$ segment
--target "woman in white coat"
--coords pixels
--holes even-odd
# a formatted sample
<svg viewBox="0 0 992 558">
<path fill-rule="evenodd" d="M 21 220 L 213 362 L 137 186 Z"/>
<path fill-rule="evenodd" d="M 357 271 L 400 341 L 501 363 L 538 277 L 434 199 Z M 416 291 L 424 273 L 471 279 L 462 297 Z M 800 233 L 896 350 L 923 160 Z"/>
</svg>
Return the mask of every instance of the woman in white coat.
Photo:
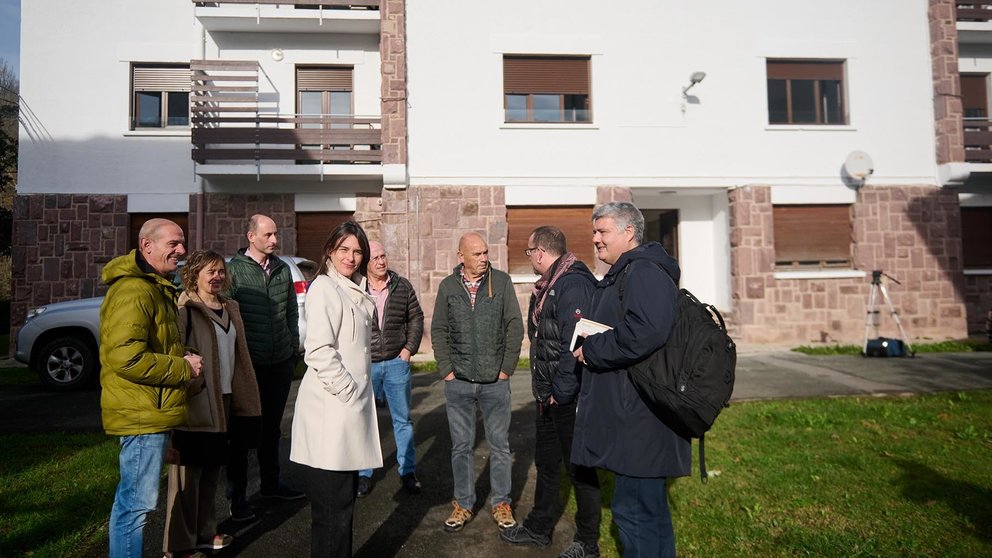
<svg viewBox="0 0 992 558">
<path fill-rule="evenodd" d="M 357 223 L 350 221 L 335 227 L 323 248 L 323 260 L 306 296 L 306 318 L 305 359 L 307 370 L 299 388 L 293 422 L 290 460 L 305 467 L 306 491 L 311 505 L 311 556 L 350 558 L 352 553 L 352 520 L 359 470 L 383 466 L 372 388 L 370 382 L 370 347 L 372 316 L 375 310 L 374 302 L 366 293 L 366 272 L 368 263 L 369 245 L 365 232 Z"/>
</svg>

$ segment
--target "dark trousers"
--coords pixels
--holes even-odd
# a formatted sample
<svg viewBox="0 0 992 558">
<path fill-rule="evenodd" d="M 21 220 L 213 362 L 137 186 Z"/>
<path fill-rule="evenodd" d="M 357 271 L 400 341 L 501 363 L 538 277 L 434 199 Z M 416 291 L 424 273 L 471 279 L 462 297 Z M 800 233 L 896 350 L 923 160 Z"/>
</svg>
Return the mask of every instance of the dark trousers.
<svg viewBox="0 0 992 558">
<path fill-rule="evenodd" d="M 257 452 L 262 492 L 273 492 L 279 486 L 280 471 L 279 449 L 281 434 L 281 424 L 288 398 L 295 368 L 296 358 L 292 357 L 286 361 L 269 365 L 254 365 L 259 390 L 261 407 L 261 428 Z M 227 474 L 228 482 L 228 496 L 235 501 L 244 501 L 246 494 L 249 445 L 244 439 L 232 438 Z"/>
<path fill-rule="evenodd" d="M 666 478 L 638 478 L 625 476 L 618 473 L 615 477 L 615 488 L 612 504 L 613 519 L 618 528 L 625 558 L 675 558 L 676 553 L 675 539 L 671 515 L 667 500 L 666 485 Z"/>
<path fill-rule="evenodd" d="M 306 481 L 305 490 L 311 506 L 311 558 L 350 558 L 352 554 L 353 513 L 356 496 L 358 471 L 332 471 L 314 468 L 303 465 Z"/>
<path fill-rule="evenodd" d="M 570 459 L 576 412 L 576 404 L 539 406 L 536 421 L 536 438 L 535 461 L 537 476 L 534 505 L 524 522 L 527 528 L 537 533 L 551 535 L 555 520 L 561 514 L 560 482 L 561 467 L 564 462 L 575 493 L 577 507 L 576 518 L 576 539 L 588 546 L 597 545 L 601 512 L 599 482 L 595 469 L 571 464 Z"/>
</svg>

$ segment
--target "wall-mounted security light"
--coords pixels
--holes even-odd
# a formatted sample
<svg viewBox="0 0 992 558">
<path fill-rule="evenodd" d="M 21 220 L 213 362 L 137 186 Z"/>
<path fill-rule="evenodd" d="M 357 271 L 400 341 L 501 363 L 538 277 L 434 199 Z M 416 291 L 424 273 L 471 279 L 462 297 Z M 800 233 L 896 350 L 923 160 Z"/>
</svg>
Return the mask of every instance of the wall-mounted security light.
<svg viewBox="0 0 992 558">
<path fill-rule="evenodd" d="M 706 77 L 706 73 L 701 71 L 696 71 L 691 74 L 690 79 L 690 84 L 682 88 L 683 95 L 686 95 L 689 90 L 697 84 L 701 82 Z"/>
</svg>

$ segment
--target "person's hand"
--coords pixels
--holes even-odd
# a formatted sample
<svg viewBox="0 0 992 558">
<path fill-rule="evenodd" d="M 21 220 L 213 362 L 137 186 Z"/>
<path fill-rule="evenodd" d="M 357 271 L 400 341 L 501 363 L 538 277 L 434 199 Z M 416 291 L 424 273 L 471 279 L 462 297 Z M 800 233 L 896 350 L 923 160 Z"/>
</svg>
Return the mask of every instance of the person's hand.
<svg viewBox="0 0 992 558">
<path fill-rule="evenodd" d="M 557 401 L 555 400 L 553 395 L 549 397 L 548 402 L 549 406 L 552 405 L 557 405 Z"/>
<path fill-rule="evenodd" d="M 399 356 L 399 358 L 405 362 L 409 363 L 412 356 L 409 350 L 405 348 L 404 348 L 400 351 Z"/>
<path fill-rule="evenodd" d="M 198 355 L 190 353 L 187 353 L 184 357 L 191 366 L 192 370 L 191 377 L 194 378 L 199 377 L 201 371 L 202 365 L 202 358 Z"/>
<path fill-rule="evenodd" d="M 452 371 L 444 377 L 444 381 L 453 381 L 455 378 L 455 373 Z"/>
<path fill-rule="evenodd" d="M 573 355 L 581 364 L 585 365 L 586 363 L 583 353 L 583 350 L 581 346 L 574 351 L 573 350 Z"/>
<path fill-rule="evenodd" d="M 509 375 L 508 375 L 500 370 L 498 377 L 499 380 L 505 380 L 509 379 Z"/>
</svg>

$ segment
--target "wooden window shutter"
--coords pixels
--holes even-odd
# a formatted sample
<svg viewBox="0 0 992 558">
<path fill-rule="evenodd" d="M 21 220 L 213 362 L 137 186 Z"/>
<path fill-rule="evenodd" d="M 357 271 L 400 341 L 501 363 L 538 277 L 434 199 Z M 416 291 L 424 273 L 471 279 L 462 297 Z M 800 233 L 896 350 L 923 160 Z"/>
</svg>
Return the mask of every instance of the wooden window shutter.
<svg viewBox="0 0 992 558">
<path fill-rule="evenodd" d="M 189 232 L 189 222 L 188 213 L 131 213 L 127 216 L 129 217 L 128 250 L 138 249 L 138 235 L 142 226 L 147 221 L 154 218 L 161 218 L 168 219 L 179 225 L 187 241 L 187 250 L 192 251 L 189 247 L 192 241 Z"/>
<path fill-rule="evenodd" d="M 134 65 L 132 73 L 133 77 L 133 91 L 157 91 L 188 92 L 191 88 L 191 75 L 189 66 Z"/>
<path fill-rule="evenodd" d="M 849 266 L 851 261 L 852 228 L 849 205 L 780 205 L 773 207 L 775 257 L 776 265 Z"/>
<path fill-rule="evenodd" d="M 528 258 L 524 254 L 529 236 L 535 228 L 545 225 L 553 225 L 561 229 L 565 236 L 568 249 L 592 269 L 596 265 L 595 252 L 592 242 L 592 225 L 591 218 L 593 206 L 558 206 L 554 207 L 507 207 L 507 227 L 508 269 L 510 273 L 521 274 L 533 274 L 533 269 Z"/>
<path fill-rule="evenodd" d="M 297 70 L 297 91 L 328 91 L 349 92 L 353 91 L 353 67 L 326 67 L 322 68 L 300 67 Z"/>
<path fill-rule="evenodd" d="M 582 94 L 589 95 L 590 91 L 589 69 L 590 57 L 548 57 L 526 56 L 504 56 L 504 94 Z"/>
<path fill-rule="evenodd" d="M 830 80 L 843 80 L 843 62 L 837 61 L 791 60 L 767 60 L 767 79 Z"/>
<path fill-rule="evenodd" d="M 992 268 L 992 207 L 961 207 L 962 244 L 963 248 L 963 263 L 965 268 Z"/>
<path fill-rule="evenodd" d="M 296 255 L 309 259 L 319 265 L 322 260 L 321 251 L 330 234 L 338 225 L 353 218 L 354 212 L 297 212 L 296 217 Z"/>
</svg>

